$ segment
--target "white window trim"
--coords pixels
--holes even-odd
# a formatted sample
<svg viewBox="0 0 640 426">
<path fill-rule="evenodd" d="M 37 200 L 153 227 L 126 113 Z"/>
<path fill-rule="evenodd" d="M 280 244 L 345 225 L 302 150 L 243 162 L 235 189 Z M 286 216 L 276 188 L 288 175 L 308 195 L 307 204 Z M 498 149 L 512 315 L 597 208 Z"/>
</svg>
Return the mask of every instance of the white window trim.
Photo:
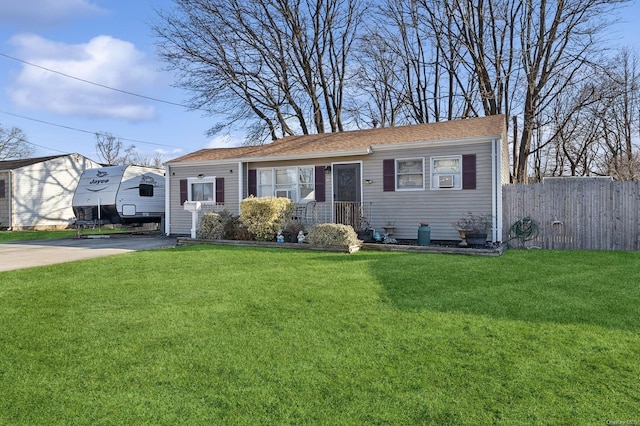
<svg viewBox="0 0 640 426">
<path fill-rule="evenodd" d="M 298 199 L 294 202 L 303 203 L 315 200 L 316 183 L 315 180 L 315 165 L 290 165 L 292 166 L 266 167 L 256 169 L 257 180 L 256 184 L 258 196 L 275 196 L 276 188 L 276 170 L 292 169 L 294 168 L 297 170 L 298 174 L 294 187 L 297 192 L 296 195 Z M 313 199 L 300 198 L 300 193 L 299 170 L 301 169 L 311 169 L 311 176 L 312 180 L 311 184 L 314 195 Z M 269 195 L 262 194 L 262 189 L 263 185 L 260 184 L 260 171 L 270 171 L 272 175 L 271 192 Z"/>
<path fill-rule="evenodd" d="M 192 184 L 197 183 L 213 183 L 213 201 L 203 201 L 197 200 L 204 204 L 216 204 L 216 176 L 205 176 L 203 177 L 193 177 L 187 178 L 188 201 L 194 201 L 192 197 L 193 197 L 192 192 Z"/>
<path fill-rule="evenodd" d="M 430 157 L 430 189 L 439 191 L 462 190 L 462 177 L 463 173 L 462 166 L 462 155 L 444 155 L 440 156 L 434 156 Z M 458 172 L 454 172 L 438 173 L 435 172 L 434 162 L 438 160 L 442 160 L 445 159 L 458 159 L 459 168 Z M 438 176 L 445 175 L 449 174 L 454 175 L 454 186 L 449 188 L 440 188 L 438 185 Z"/>
<path fill-rule="evenodd" d="M 395 166 L 394 164 L 395 172 L 395 177 L 394 175 L 395 183 L 395 190 L 399 192 L 402 191 L 425 191 L 425 157 L 410 157 L 408 158 L 399 158 L 395 159 Z M 422 166 L 421 169 L 422 179 L 422 183 L 421 187 L 417 188 L 407 188 L 399 187 L 398 185 L 399 167 L 398 162 L 402 161 L 421 161 Z"/>
</svg>

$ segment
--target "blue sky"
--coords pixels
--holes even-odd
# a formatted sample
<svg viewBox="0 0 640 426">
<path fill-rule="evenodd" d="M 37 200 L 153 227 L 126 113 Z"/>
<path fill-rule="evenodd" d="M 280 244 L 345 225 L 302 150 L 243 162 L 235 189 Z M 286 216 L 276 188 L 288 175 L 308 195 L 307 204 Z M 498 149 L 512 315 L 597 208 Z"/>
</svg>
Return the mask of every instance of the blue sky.
<svg viewBox="0 0 640 426">
<path fill-rule="evenodd" d="M 166 160 L 206 147 L 233 146 L 240 142 L 237 136 L 221 135 L 214 138 L 205 137 L 205 133 L 216 121 L 199 112 L 106 89 L 23 63 L 8 56 L 82 79 L 128 92 L 183 105 L 190 94 L 172 87 L 173 76 L 164 70 L 156 54 L 150 22 L 156 19 L 155 9 L 168 9 L 172 7 L 172 0 L 18 0 L 0 2 L 0 55 L 0 73 L 0 125 L 6 128 L 15 126 L 23 130 L 28 140 L 36 146 L 36 156 L 76 152 L 98 161 L 93 132 L 109 132 L 121 138 L 126 145 L 134 145 L 141 155 L 152 156 L 159 151 Z M 621 10 L 622 22 L 616 26 L 610 36 L 612 45 L 624 45 L 640 52 L 640 32 L 637 27 L 640 17 L 640 4 L 635 1 Z"/>
</svg>

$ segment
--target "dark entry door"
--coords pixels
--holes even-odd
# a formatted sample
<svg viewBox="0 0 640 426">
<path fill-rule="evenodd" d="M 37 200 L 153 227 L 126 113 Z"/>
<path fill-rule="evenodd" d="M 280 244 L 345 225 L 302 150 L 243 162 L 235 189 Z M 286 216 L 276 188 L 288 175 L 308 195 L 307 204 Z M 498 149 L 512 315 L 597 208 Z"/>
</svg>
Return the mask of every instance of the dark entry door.
<svg viewBox="0 0 640 426">
<path fill-rule="evenodd" d="M 360 164 L 355 163 L 351 164 L 334 164 L 333 169 L 334 201 L 361 202 L 361 189 L 360 185 L 361 181 L 360 176 Z"/>
<path fill-rule="evenodd" d="M 361 169 L 359 163 L 351 163 L 347 164 L 333 164 L 333 185 L 335 222 L 358 227 L 361 219 L 360 205 L 361 199 Z"/>
</svg>

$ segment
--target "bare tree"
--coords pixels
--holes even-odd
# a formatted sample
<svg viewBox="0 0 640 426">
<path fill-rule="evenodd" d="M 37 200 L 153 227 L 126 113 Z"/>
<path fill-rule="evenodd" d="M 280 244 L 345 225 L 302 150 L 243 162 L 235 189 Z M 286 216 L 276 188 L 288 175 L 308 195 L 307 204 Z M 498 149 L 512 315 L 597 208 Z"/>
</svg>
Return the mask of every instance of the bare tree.
<svg viewBox="0 0 640 426">
<path fill-rule="evenodd" d="M 515 182 L 525 182 L 531 170 L 528 156 L 546 143 L 537 137 L 544 137 L 544 112 L 563 91 L 573 84 L 579 83 L 580 71 L 602 56 L 603 48 L 597 37 L 613 22 L 606 16 L 612 16 L 614 9 L 629 0 L 544 0 L 523 2 L 519 0 L 388 0 L 389 13 L 396 21 L 396 30 L 403 54 L 407 59 L 407 75 L 415 76 L 416 82 L 409 85 L 410 104 L 416 108 L 413 118 L 416 122 L 424 122 L 425 117 L 442 116 L 448 119 L 462 116 L 504 114 L 510 118 L 513 162 L 512 177 Z M 458 116 L 454 108 L 456 96 L 464 99 L 464 107 Z M 448 101 L 447 114 L 436 101 L 441 99 Z M 431 50 L 427 50 L 426 45 L 431 40 Z M 539 144 L 536 148 L 531 145 L 534 140 Z"/>
<path fill-rule="evenodd" d="M 354 96 L 354 101 L 350 106 L 350 111 L 358 127 L 363 128 L 393 126 L 402 121 L 403 117 L 402 112 L 406 107 L 407 91 L 406 83 L 403 77 L 401 56 L 397 52 L 392 39 L 388 38 L 389 34 L 373 30 L 368 34 L 364 35 L 360 40 L 356 55 L 357 65 L 357 77 L 353 85 L 362 96 Z"/>
<path fill-rule="evenodd" d="M 34 154 L 35 150 L 31 144 L 27 140 L 25 135 L 19 128 L 13 127 L 9 129 L 0 126 L 0 160 L 28 158 Z"/>
<path fill-rule="evenodd" d="M 608 93 L 608 102 L 603 103 L 602 107 L 594 117 L 595 121 L 603 127 L 601 138 L 601 173 L 609 175 L 619 180 L 640 180 L 640 154 L 638 144 L 640 137 L 640 72 L 638 56 L 627 50 L 623 50 L 609 62 L 602 72 L 597 74 L 601 92 Z"/>
<path fill-rule="evenodd" d="M 529 170 L 528 161 L 537 124 L 541 122 L 541 114 L 560 93 L 573 83 L 582 70 L 602 55 L 602 47 L 598 42 L 597 36 L 612 23 L 606 17 L 612 15 L 613 9 L 627 0 L 541 0 L 537 2 L 524 2 L 523 12 L 516 23 L 519 27 L 520 39 L 520 58 L 526 84 L 522 114 L 522 132 L 518 140 L 514 140 L 513 159 L 513 179 L 517 182 L 526 182 Z"/>
<path fill-rule="evenodd" d="M 159 21 L 153 28 L 159 40 L 159 52 L 170 68 L 178 72 L 178 85 L 192 92 L 191 106 L 225 116 L 229 126 L 242 122 L 253 129 L 250 133 L 253 144 L 266 138 L 274 140 L 286 135 L 343 131 L 344 90 L 348 79 L 348 67 L 353 43 L 365 9 L 359 0 L 175 0 L 176 8 L 173 12 L 158 12 Z M 216 124 L 209 132 L 213 133 L 225 126 Z"/>
<path fill-rule="evenodd" d="M 131 145 L 125 148 L 121 139 L 107 132 L 95 133 L 96 141 L 96 150 L 101 161 L 108 165 L 118 165 L 133 164 L 135 159 L 135 146 Z"/>
<path fill-rule="evenodd" d="M 618 54 L 602 64 L 590 65 L 573 78 L 578 82 L 567 85 L 540 114 L 545 125 L 539 125 L 532 141 L 532 166 L 536 179 L 545 176 L 560 176 L 607 175 L 619 180 L 635 180 L 640 178 L 638 158 L 638 140 L 640 136 L 640 76 L 637 56 L 624 49 Z"/>
<path fill-rule="evenodd" d="M 176 0 L 176 10 L 159 13 L 160 22 L 154 27 L 163 59 L 178 73 L 178 84 L 192 92 L 191 107 L 226 116 L 226 124 L 213 126 L 210 132 L 241 124 L 253 143 L 290 135 L 344 130 L 346 121 L 353 119 L 358 127 L 420 123 L 483 115 L 505 114 L 512 152 L 512 181 L 525 183 L 533 172 L 538 179 L 547 174 L 581 174 L 602 173 L 604 168 L 635 167 L 637 154 L 629 136 L 634 118 L 623 111 L 617 117 L 625 117 L 627 125 L 609 120 L 597 106 L 612 98 L 589 78 L 606 55 L 601 36 L 613 22 L 616 9 L 631 0 L 390 0 L 371 10 L 363 0 Z M 625 139 L 611 140 L 612 126 Z M 586 116 L 594 126 L 584 126 Z"/>
<path fill-rule="evenodd" d="M 141 166 L 159 168 L 163 168 L 164 159 L 162 153 L 156 152 L 152 155 L 143 155 L 137 152 L 133 157 L 133 164 Z"/>
<path fill-rule="evenodd" d="M 603 102 L 602 94 L 590 83 L 580 86 L 568 86 L 541 115 L 545 121 L 545 126 L 536 125 L 537 132 L 533 136 L 531 154 L 533 155 L 532 170 L 536 181 L 540 181 L 543 176 L 582 176 L 594 174 L 595 162 L 597 156 L 599 140 L 602 133 L 602 128 L 594 117 L 595 112 Z"/>
<path fill-rule="evenodd" d="M 360 82 L 365 81 L 364 75 L 381 76 L 371 90 L 364 90 L 371 99 L 370 104 L 385 105 L 386 111 L 393 111 L 394 121 L 382 119 L 380 124 L 389 125 L 408 123 L 424 123 L 478 115 L 468 102 L 471 98 L 465 94 L 473 84 L 459 59 L 460 39 L 452 36 L 454 29 L 453 16 L 445 3 L 423 0 L 388 0 L 378 8 L 376 15 L 382 17 L 376 20 L 360 44 L 360 60 L 368 65 L 361 67 Z"/>
</svg>

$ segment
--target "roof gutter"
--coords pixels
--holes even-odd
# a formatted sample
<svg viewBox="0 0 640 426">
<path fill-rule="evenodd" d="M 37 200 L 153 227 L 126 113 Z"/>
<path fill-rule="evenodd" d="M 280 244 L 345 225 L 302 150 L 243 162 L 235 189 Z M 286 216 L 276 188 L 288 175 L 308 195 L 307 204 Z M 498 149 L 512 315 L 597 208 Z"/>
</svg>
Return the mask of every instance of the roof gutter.
<svg viewBox="0 0 640 426">
<path fill-rule="evenodd" d="M 400 149 L 421 148 L 444 146 L 455 143 L 457 145 L 464 145 L 482 143 L 495 140 L 495 138 L 499 138 L 499 135 L 495 136 L 487 136 L 467 138 L 459 139 L 461 138 L 442 140 L 428 141 L 410 142 L 398 144 L 388 144 L 372 145 L 372 149 L 376 151 L 388 151 Z"/>
<path fill-rule="evenodd" d="M 297 160 L 304 159 L 325 158 L 332 157 L 355 156 L 367 155 L 373 153 L 372 146 L 365 149 L 361 148 L 361 149 L 345 151 L 324 152 L 278 156 L 244 157 L 234 157 L 226 159 L 214 160 L 185 161 L 183 162 L 166 162 L 172 167 L 180 167 L 204 165 L 235 164 L 239 162 L 243 163 L 256 162 Z"/>
<path fill-rule="evenodd" d="M 305 153 L 285 155 L 280 155 L 252 157 L 233 157 L 225 159 L 192 161 L 166 162 L 172 167 L 185 167 L 205 165 L 214 165 L 257 162 L 265 162 L 327 158 L 351 156 L 360 156 L 369 155 L 376 151 L 389 151 L 401 149 L 420 148 L 443 146 L 454 143 L 461 145 L 483 143 L 500 138 L 500 135 L 476 137 L 470 138 L 412 142 L 397 144 L 384 144 L 372 145 L 366 148 L 360 148 L 351 150 Z"/>
</svg>

